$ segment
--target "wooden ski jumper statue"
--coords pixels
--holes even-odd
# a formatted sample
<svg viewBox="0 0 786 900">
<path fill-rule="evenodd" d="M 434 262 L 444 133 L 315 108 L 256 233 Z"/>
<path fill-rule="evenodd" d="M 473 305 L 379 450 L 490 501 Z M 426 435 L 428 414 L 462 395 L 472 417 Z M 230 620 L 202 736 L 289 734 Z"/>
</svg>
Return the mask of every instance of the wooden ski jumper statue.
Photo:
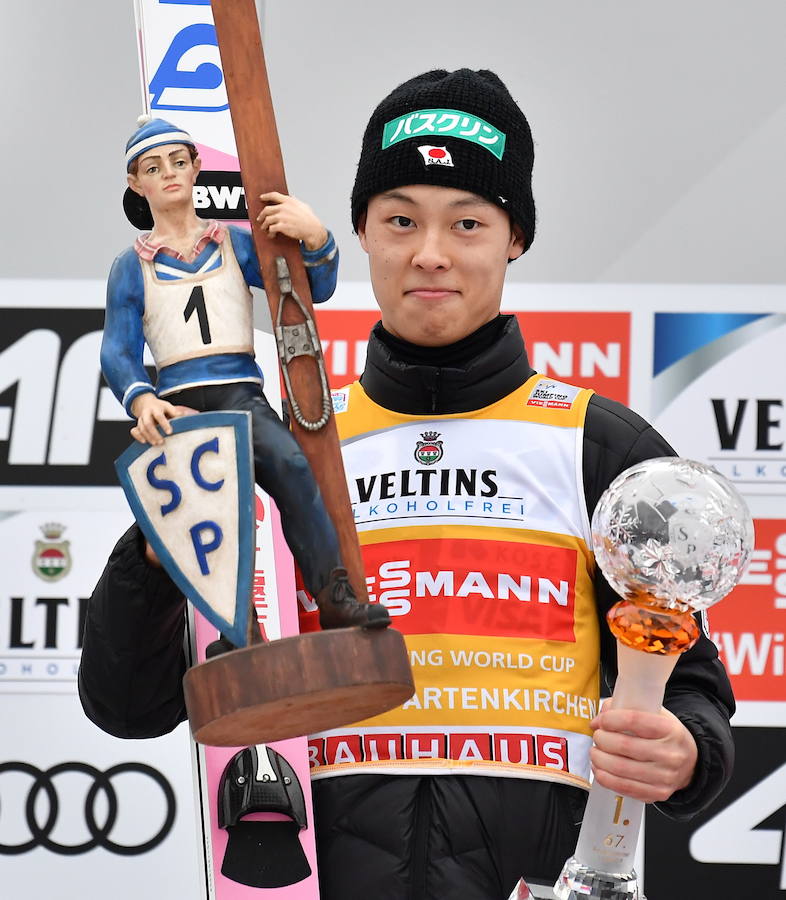
<svg viewBox="0 0 786 900">
<path fill-rule="evenodd" d="M 275 741 L 354 721 L 403 703 L 415 689 L 402 636 L 391 629 L 388 611 L 382 604 L 369 604 L 320 345 L 313 319 L 311 286 L 319 300 L 328 299 L 335 285 L 336 253 L 332 238 L 306 205 L 287 195 L 253 1 L 213 5 L 220 42 L 229 38 L 233 48 L 221 47 L 250 220 L 258 224 L 251 231 L 198 220 L 191 192 L 201 165 L 191 136 L 167 121 L 145 117 L 125 148 L 129 188 L 123 207 L 138 227 L 147 215 L 154 227 L 116 260 L 109 281 L 102 368 L 114 392 L 137 422 L 131 433 L 139 442 L 160 445 L 173 430 L 169 420 L 194 410 L 244 410 L 250 412 L 256 482 L 273 497 L 281 513 L 284 534 L 319 609 L 322 631 L 262 644 L 255 616 L 249 617 L 246 646 L 235 653 L 225 636 L 209 647 L 209 660 L 188 670 L 183 683 L 191 728 L 198 742 L 228 747 Z M 249 284 L 264 287 L 269 303 L 297 441 L 265 401 L 254 356 Z M 145 342 L 150 347 L 159 370 L 157 389 L 150 382 L 141 360 Z"/>
<path fill-rule="evenodd" d="M 131 434 L 140 441 L 156 444 L 163 440 L 157 429 L 172 431 L 168 420 L 178 414 L 178 406 L 199 410 L 239 409 L 251 412 L 255 476 L 261 487 L 275 499 L 281 513 L 284 533 L 307 587 L 320 605 L 323 628 L 357 625 L 385 627 L 390 621 L 385 607 L 358 603 L 343 567 L 336 532 L 306 459 L 289 431 L 268 404 L 261 389 L 262 376 L 254 360 L 250 284 L 270 290 L 278 282 L 274 274 L 261 275 L 251 235 L 241 228 L 200 221 L 193 208 L 192 187 L 201 166 L 191 136 L 164 120 L 144 117 L 125 148 L 129 186 L 149 209 L 154 229 L 117 257 L 109 277 L 101 368 L 114 393 L 137 423 Z M 309 256 L 311 277 L 321 299 L 327 299 L 335 287 L 336 249 L 332 239 L 307 206 L 294 198 L 279 195 L 274 209 L 286 208 L 296 223 L 288 230 L 318 246 L 303 251 Z M 157 388 L 152 387 L 141 360 L 144 342 L 150 347 L 159 371 Z M 292 239 L 305 278 L 299 242 Z"/>
</svg>

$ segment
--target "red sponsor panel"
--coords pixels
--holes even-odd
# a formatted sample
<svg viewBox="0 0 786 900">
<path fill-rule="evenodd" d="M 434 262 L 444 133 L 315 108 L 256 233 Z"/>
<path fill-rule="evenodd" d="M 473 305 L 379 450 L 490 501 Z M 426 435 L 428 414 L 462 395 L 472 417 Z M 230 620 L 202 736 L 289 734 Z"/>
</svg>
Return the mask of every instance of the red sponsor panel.
<svg viewBox="0 0 786 900">
<path fill-rule="evenodd" d="M 571 409 L 573 403 L 561 401 L 545 401 L 537 399 L 530 399 L 527 403 L 528 406 L 538 406 L 544 408 L 548 408 Z"/>
<path fill-rule="evenodd" d="M 339 765 L 344 763 L 445 758 L 457 761 L 489 761 L 526 765 L 536 765 L 568 771 L 568 742 L 564 736 L 535 733 L 484 733 L 411 732 L 403 734 L 392 733 L 356 735 L 349 733 L 322 738 L 314 738 L 309 741 L 309 760 L 311 769 L 323 765 Z"/>
<path fill-rule="evenodd" d="M 537 759 L 538 765 L 565 771 L 569 771 L 568 760 L 568 746 L 567 741 L 565 737 L 536 734 Z"/>
<path fill-rule="evenodd" d="M 344 763 L 362 762 L 363 758 L 361 740 L 360 735 L 345 734 L 325 738 L 324 760 L 326 765 L 336 765 Z"/>
<path fill-rule="evenodd" d="M 414 734 L 410 733 L 404 736 L 404 742 L 405 758 L 410 760 L 430 758 L 446 758 L 446 737 L 444 733 L 426 733 Z"/>
<path fill-rule="evenodd" d="M 624 403 L 629 401 L 630 334 L 630 312 L 517 312 L 532 365 L 538 371 L 556 379 L 591 388 L 604 395 Z M 341 387 L 357 379 L 362 372 L 370 330 L 380 317 L 379 310 L 340 310 L 317 307 L 316 316 L 331 388 Z"/>
<path fill-rule="evenodd" d="M 385 603 L 394 619 L 396 627 L 405 634 L 459 634 L 532 638 L 566 641 L 574 641 L 574 618 L 576 551 L 569 548 L 510 542 L 457 539 L 423 539 L 366 545 L 362 548 L 370 599 Z"/>
<path fill-rule="evenodd" d="M 395 733 L 387 733 L 385 734 L 367 734 L 363 736 L 363 744 L 364 756 L 367 761 L 394 760 L 403 758 L 403 738 L 401 734 Z"/>
<path fill-rule="evenodd" d="M 528 765 L 536 765 L 535 748 L 535 738 L 534 734 L 498 733 L 494 735 L 494 760 L 501 762 Z"/>
<path fill-rule="evenodd" d="M 320 766 L 325 765 L 325 759 L 324 755 L 325 741 L 321 738 L 313 738 L 308 741 L 308 751 L 309 767 L 314 768 Z"/>
<path fill-rule="evenodd" d="M 474 760 L 488 761 L 492 759 L 491 737 L 488 733 L 484 734 L 464 734 L 450 733 L 448 737 L 448 758 L 459 761 Z"/>
<path fill-rule="evenodd" d="M 786 701 L 785 655 L 786 649 L 786 520 L 761 520 L 755 522 L 756 541 L 752 560 L 740 583 L 731 594 L 709 610 L 710 632 L 730 676 L 736 699 L 747 701 Z"/>
<path fill-rule="evenodd" d="M 380 318 L 379 310 L 336 310 L 324 309 L 318 306 L 316 310 L 316 318 L 331 389 L 340 388 L 356 380 L 362 373 L 365 361 L 367 344 L 371 328 Z"/>
<path fill-rule="evenodd" d="M 531 365 L 539 372 L 553 378 L 584 387 L 589 387 L 603 395 L 627 404 L 629 399 L 630 341 L 630 312 L 517 312 Z"/>
</svg>

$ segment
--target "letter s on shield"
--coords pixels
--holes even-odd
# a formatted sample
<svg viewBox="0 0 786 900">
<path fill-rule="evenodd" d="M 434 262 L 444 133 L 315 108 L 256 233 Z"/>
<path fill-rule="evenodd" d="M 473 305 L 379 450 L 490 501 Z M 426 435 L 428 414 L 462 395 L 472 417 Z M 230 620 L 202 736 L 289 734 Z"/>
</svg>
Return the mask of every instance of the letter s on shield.
<svg viewBox="0 0 786 900">
<path fill-rule="evenodd" d="M 255 505 L 250 413 L 241 411 L 205 412 L 172 420 L 173 433 L 165 438 L 163 449 L 136 442 L 119 457 L 115 464 L 119 479 L 138 524 L 170 577 L 197 609 L 237 647 L 245 646 L 254 564 Z"/>
</svg>

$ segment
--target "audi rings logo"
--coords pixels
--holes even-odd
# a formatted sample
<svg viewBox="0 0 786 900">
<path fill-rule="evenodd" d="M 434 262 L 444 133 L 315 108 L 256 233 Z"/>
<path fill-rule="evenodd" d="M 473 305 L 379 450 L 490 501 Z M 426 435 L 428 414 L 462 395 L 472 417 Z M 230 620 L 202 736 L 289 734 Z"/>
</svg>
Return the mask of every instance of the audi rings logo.
<svg viewBox="0 0 786 900">
<path fill-rule="evenodd" d="M 77 855 L 99 847 L 118 855 L 131 856 L 146 853 L 162 843 L 172 829 L 176 812 L 176 799 L 172 787 L 163 774 L 148 765 L 132 762 L 123 763 L 110 767 L 104 772 L 88 764 L 80 762 L 65 762 L 43 770 L 24 762 L 4 762 L 0 767 L 0 855 L 18 855 L 40 846 L 60 855 Z M 124 838 L 113 839 L 113 831 L 117 830 L 119 802 L 114 780 L 119 776 L 131 774 L 149 781 L 146 788 L 163 797 L 165 812 L 163 824 L 150 838 L 137 842 L 126 837 L 128 827 L 123 828 Z M 68 803 L 68 831 L 76 816 L 83 817 L 82 829 L 86 828 L 90 839 L 77 843 L 66 843 L 53 839 L 61 809 Z M 148 792 L 135 782 L 135 800 L 133 804 L 135 820 L 146 822 L 153 816 L 157 826 L 159 819 L 155 809 L 147 809 Z M 61 791 L 64 785 L 58 777 L 68 774 L 86 776 L 91 782 L 83 800 L 72 791 Z M 6 843 L 9 826 L 16 817 L 29 838 L 20 842 Z M 151 807 L 157 806 L 154 798 Z"/>
</svg>

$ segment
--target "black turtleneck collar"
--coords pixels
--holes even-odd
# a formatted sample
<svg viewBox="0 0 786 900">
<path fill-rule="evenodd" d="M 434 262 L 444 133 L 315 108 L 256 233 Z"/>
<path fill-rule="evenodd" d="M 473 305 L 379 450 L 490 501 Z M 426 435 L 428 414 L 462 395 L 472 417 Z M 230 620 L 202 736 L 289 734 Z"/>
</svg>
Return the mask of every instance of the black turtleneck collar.
<svg viewBox="0 0 786 900">
<path fill-rule="evenodd" d="M 379 405 L 396 412 L 418 415 L 463 413 L 490 405 L 515 390 L 533 374 L 515 315 L 500 315 L 460 341 L 443 347 L 424 347 L 407 342 L 387 332 L 379 321 L 370 334 L 366 363 L 361 383 L 368 396 Z"/>
</svg>

